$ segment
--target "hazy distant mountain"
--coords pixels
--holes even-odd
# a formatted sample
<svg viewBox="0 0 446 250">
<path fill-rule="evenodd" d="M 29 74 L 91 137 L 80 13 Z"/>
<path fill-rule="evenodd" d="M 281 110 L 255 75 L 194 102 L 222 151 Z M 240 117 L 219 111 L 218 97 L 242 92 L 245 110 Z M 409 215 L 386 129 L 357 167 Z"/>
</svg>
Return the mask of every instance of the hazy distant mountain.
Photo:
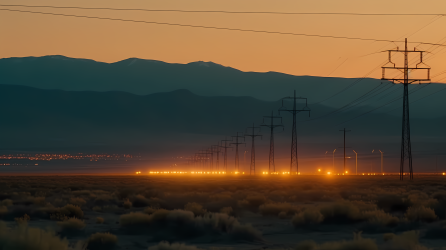
<svg viewBox="0 0 446 250">
<path fill-rule="evenodd" d="M 146 95 L 136 95 L 124 92 L 108 92 L 45 90 L 22 86 L 0 85 L 0 105 L 2 112 L 0 149 L 5 150 L 69 151 L 122 152 L 144 152 L 156 157 L 166 157 L 166 155 L 187 155 L 217 142 L 223 138 L 245 131 L 246 127 L 261 124 L 264 116 L 270 115 L 272 110 L 276 114 L 281 105 L 281 101 L 271 102 L 263 101 L 250 97 L 206 97 L 196 95 L 187 90 L 179 90 L 171 92 Z M 342 133 L 338 130 L 346 126 L 353 131 L 348 136 L 348 145 L 360 151 L 367 152 L 377 148 L 384 150 L 388 157 L 398 155 L 402 122 L 399 117 L 372 112 L 346 124 L 342 123 L 373 109 L 368 106 L 361 106 L 335 115 L 329 116 L 335 109 L 320 105 L 312 105 L 310 119 L 306 113 L 298 115 L 298 128 L 299 152 L 305 158 L 324 153 L 342 145 Z M 412 135 L 413 149 L 424 151 L 443 147 L 446 135 L 443 128 L 446 123 L 446 117 L 432 119 L 412 119 Z M 290 139 L 291 113 L 282 113 L 285 130 L 276 135 L 277 159 L 286 161 L 289 150 Z M 264 140 L 258 142 L 258 150 L 267 152 L 269 134 L 268 129 L 263 128 Z"/>
<path fill-rule="evenodd" d="M 207 96 L 251 96 L 261 100 L 274 101 L 291 94 L 294 89 L 298 90 L 298 95 L 310 98 L 310 103 L 324 98 L 352 83 L 356 79 L 331 78 L 304 76 L 296 76 L 273 72 L 262 73 L 252 72 L 243 72 L 239 70 L 210 62 L 194 62 L 186 64 L 172 64 L 159 61 L 132 58 L 110 64 L 83 59 L 75 59 L 62 56 L 45 56 L 43 57 L 10 58 L 0 59 L 0 82 L 4 84 L 23 85 L 39 88 L 81 91 L 123 91 L 140 95 L 171 91 L 182 89 L 187 89 L 196 94 Z M 372 84 L 377 84 L 381 82 L 374 79 L 365 79 L 359 89 L 352 88 L 352 91 L 367 89 Z"/>
</svg>

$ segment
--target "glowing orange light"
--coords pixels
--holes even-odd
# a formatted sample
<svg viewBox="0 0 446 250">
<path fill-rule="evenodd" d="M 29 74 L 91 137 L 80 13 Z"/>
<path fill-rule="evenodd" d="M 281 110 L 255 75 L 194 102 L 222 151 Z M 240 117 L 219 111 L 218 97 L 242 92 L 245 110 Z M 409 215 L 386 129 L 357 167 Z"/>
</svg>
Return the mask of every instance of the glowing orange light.
<svg viewBox="0 0 446 250">
<path fill-rule="evenodd" d="M 330 173 L 332 172 L 327 172 L 328 175 L 332 174 Z"/>
<path fill-rule="evenodd" d="M 346 174 L 348 174 L 348 171 L 345 171 Z"/>
<path fill-rule="evenodd" d="M 318 172 L 321 172 L 321 169 L 318 169 Z"/>
</svg>

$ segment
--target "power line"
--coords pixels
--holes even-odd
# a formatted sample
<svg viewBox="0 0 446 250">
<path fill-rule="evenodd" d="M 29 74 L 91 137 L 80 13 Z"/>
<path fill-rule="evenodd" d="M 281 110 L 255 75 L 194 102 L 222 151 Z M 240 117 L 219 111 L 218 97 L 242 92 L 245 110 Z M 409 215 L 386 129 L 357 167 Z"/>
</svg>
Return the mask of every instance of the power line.
<svg viewBox="0 0 446 250">
<path fill-rule="evenodd" d="M 192 13 L 211 13 L 234 14 L 262 14 L 285 15 L 338 15 L 361 16 L 446 16 L 446 14 L 442 13 L 379 13 L 366 13 L 344 12 L 285 12 L 263 11 L 235 11 L 213 10 L 193 10 L 171 9 L 154 9 L 132 8 L 120 8 L 98 7 L 89 7 L 67 6 L 38 5 L 12 5 L 0 4 L 0 6 L 11 7 L 41 8 L 66 9 L 94 10 L 100 10 L 123 11 L 132 11 L 155 12 L 169 12 Z"/>
<path fill-rule="evenodd" d="M 183 27 L 198 28 L 234 31 L 258 33 L 272 34 L 283 35 L 302 36 L 306 37 L 329 38 L 336 39 L 357 40 L 362 41 L 385 42 L 404 42 L 402 41 L 391 40 L 383 39 L 364 38 L 356 37 L 336 36 L 328 35 L 308 34 L 302 33 L 284 32 L 263 30 L 245 29 L 236 28 L 220 27 L 212 26 L 196 25 L 176 23 L 172 23 L 151 21 L 137 20 L 105 17 L 91 16 L 79 15 L 56 13 L 35 11 L 31 11 L 10 9 L 6 9 L 2 8 L 0 11 L 5 11 L 25 13 L 38 14 L 58 16 L 83 18 L 103 20 L 118 21 L 140 23 L 162 25 Z M 438 44 L 423 42 L 409 42 L 412 43 L 423 44 L 427 45 L 446 46 L 446 45 L 442 44 Z"/>
<path fill-rule="evenodd" d="M 363 113 L 353 118 L 338 124 L 336 126 L 342 125 L 346 123 L 356 119 L 365 115 L 369 114 L 374 111 L 386 106 L 399 100 L 403 98 L 403 96 L 402 96 L 400 97 L 399 97 L 390 101 L 385 104 L 373 109 Z M 415 89 L 411 92 L 408 94 L 412 94 L 424 88 L 425 87 L 429 85 L 427 84 L 425 84 Z M 398 107 L 401 108 L 401 107 L 402 106 Z"/>
<path fill-rule="evenodd" d="M 380 87 L 382 87 L 382 84 L 378 85 L 361 96 L 357 98 L 351 102 L 339 108 L 324 115 L 311 119 L 306 120 L 303 122 L 307 122 L 321 119 L 336 113 L 339 112 L 347 107 L 351 105 L 351 104 L 356 102 L 362 98 L 363 98 L 377 90 Z"/>
</svg>

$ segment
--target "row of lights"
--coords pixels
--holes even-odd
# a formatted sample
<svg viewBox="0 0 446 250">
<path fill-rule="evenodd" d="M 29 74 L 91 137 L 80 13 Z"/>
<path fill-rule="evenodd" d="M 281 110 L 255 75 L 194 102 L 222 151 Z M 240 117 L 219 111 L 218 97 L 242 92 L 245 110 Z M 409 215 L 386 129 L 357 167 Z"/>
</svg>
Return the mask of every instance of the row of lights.
<svg viewBox="0 0 446 250">
<path fill-rule="evenodd" d="M 151 171 L 148 173 L 153 174 L 187 174 L 188 172 L 167 171 L 161 172 L 160 172 Z M 266 174 L 275 175 L 284 174 L 282 175 L 290 174 L 290 172 L 266 172 L 262 172 L 263 175 L 268 175 Z M 226 174 L 226 172 L 189 172 L 192 174 Z M 240 172 L 231 172 L 231 174 L 240 174 Z M 369 173 L 366 175 L 376 175 L 376 173 Z M 327 172 L 327 175 L 331 175 L 332 174 L 331 172 Z M 142 173 L 139 171 L 135 173 L 137 174 L 137 175 Z M 344 173 L 340 174 L 339 173 L 336 175 L 344 175 Z M 319 170 L 318 168 L 318 172 L 321 172 L 320 168 Z M 446 173 L 442 173 L 442 175 L 446 175 Z M 345 174 L 348 174 L 348 171 L 346 171 Z M 241 174 L 245 174 L 243 171 Z M 300 172 L 298 172 L 298 175 L 300 175 Z M 365 173 L 362 173 L 362 175 L 365 175 Z M 385 175 L 383 172 L 382 175 Z M 403 174 L 406 175 L 406 173 Z"/>
<path fill-rule="evenodd" d="M 262 172 L 262 174 L 267 175 L 267 174 L 271 175 L 275 175 L 284 174 L 282 175 L 288 174 L 289 176 L 290 172 Z M 300 172 L 296 173 L 299 175 L 300 175 Z"/>
</svg>

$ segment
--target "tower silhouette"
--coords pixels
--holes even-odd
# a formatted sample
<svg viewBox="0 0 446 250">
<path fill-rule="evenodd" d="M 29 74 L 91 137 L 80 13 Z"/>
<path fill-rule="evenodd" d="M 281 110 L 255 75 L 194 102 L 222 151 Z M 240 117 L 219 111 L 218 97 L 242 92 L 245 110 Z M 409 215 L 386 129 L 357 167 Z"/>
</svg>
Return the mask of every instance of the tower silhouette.
<svg viewBox="0 0 446 250">
<path fill-rule="evenodd" d="M 216 171 L 217 171 L 221 170 L 219 168 L 219 157 L 221 150 L 221 146 L 219 145 L 212 145 L 211 148 L 212 152 L 216 154 Z"/>
<path fill-rule="evenodd" d="M 235 159 L 235 172 L 239 172 L 239 161 L 238 146 L 246 143 L 241 143 L 239 142 L 239 138 L 243 138 L 244 141 L 245 139 L 246 138 L 242 135 L 239 135 L 239 132 L 237 132 L 237 135 L 231 137 L 235 138 L 235 142 L 234 143 L 230 143 L 230 145 L 235 145 L 236 150 Z"/>
<path fill-rule="evenodd" d="M 251 159 L 250 168 L 250 175 L 253 174 L 255 174 L 255 145 L 254 140 L 255 142 L 255 137 L 262 137 L 262 135 L 261 134 L 256 134 L 255 131 L 256 129 L 260 133 L 260 127 L 255 127 L 253 122 L 253 126 L 247 128 L 247 133 L 244 135 L 252 138 Z M 252 131 L 249 131 L 250 130 Z"/>
<path fill-rule="evenodd" d="M 403 96 L 402 132 L 401 145 L 400 170 L 400 180 L 403 180 L 404 172 L 404 166 L 405 160 L 408 160 L 410 180 L 413 180 L 413 173 L 412 158 L 411 147 L 410 130 L 409 107 L 409 102 L 408 85 L 417 82 L 421 84 L 423 82 L 430 81 L 430 67 L 427 66 L 423 67 L 419 67 L 419 65 L 425 65 L 423 61 L 423 53 L 426 51 L 418 51 L 415 47 L 413 51 L 409 51 L 407 47 L 407 37 L 405 40 L 405 47 L 403 51 L 398 48 L 395 50 L 388 50 L 389 56 L 389 60 L 388 64 L 392 64 L 394 66 L 382 66 L 382 80 L 392 81 L 393 83 L 398 82 L 404 85 Z M 404 53 L 404 67 L 396 67 L 396 64 L 392 62 L 392 53 Z M 415 67 L 409 67 L 409 57 L 408 59 L 410 53 L 419 53 L 420 57 L 418 62 Z M 427 78 L 409 78 L 409 72 L 411 73 L 416 70 L 424 70 L 427 74 Z M 388 70 L 403 73 L 403 77 L 386 78 L 386 73 Z"/>
<path fill-rule="evenodd" d="M 270 128 L 270 142 L 269 161 L 269 170 L 268 168 L 269 173 L 277 171 L 275 170 L 274 153 L 274 129 L 278 127 L 282 127 L 283 130 L 284 128 L 284 127 L 282 123 L 282 117 L 280 116 L 274 116 L 272 110 L 271 115 L 272 116 L 264 116 L 263 119 L 263 123 L 259 126 L 262 126 Z M 274 123 L 274 119 L 280 119 L 280 124 L 276 124 Z M 270 119 L 270 124 L 265 124 L 265 118 L 268 119 Z"/>
<path fill-rule="evenodd" d="M 291 176 L 294 165 L 296 169 L 296 173 L 298 173 L 298 164 L 297 143 L 297 137 L 296 122 L 297 124 L 296 117 L 297 113 L 302 112 L 309 112 L 309 117 L 310 115 L 310 110 L 307 105 L 307 98 L 297 97 L 296 96 L 296 92 L 294 89 L 294 96 L 292 97 L 286 97 L 282 98 L 282 106 L 279 110 L 279 116 L 281 111 L 287 111 L 293 114 L 292 136 L 291 151 L 290 173 Z M 299 100 L 305 100 L 305 107 L 302 109 L 297 109 L 296 106 L 296 101 Z M 293 108 L 289 109 L 284 106 L 284 101 L 289 99 L 293 100 Z"/>
<path fill-rule="evenodd" d="M 224 169 L 227 174 L 227 149 L 229 148 L 233 148 L 229 146 L 228 145 L 227 143 L 232 141 L 232 139 L 230 140 L 229 141 L 226 137 L 225 140 L 221 140 L 222 144 L 220 147 L 224 149 Z"/>
</svg>

